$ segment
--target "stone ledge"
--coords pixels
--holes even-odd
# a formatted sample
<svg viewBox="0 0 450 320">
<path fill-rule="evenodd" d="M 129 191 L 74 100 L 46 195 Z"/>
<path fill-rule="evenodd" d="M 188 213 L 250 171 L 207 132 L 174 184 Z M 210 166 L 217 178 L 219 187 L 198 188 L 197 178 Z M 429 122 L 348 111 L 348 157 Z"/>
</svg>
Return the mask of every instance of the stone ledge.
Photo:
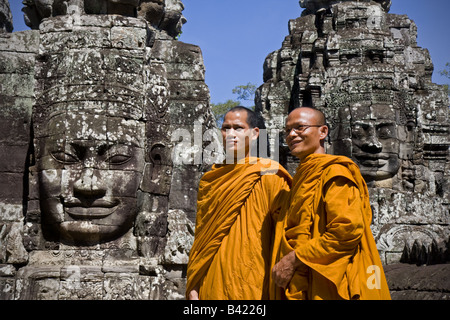
<svg viewBox="0 0 450 320">
<path fill-rule="evenodd" d="M 395 264 L 383 266 L 391 293 L 392 300 L 450 300 L 450 264 L 446 264 L 439 264 L 435 265 L 419 266 L 407 264 Z"/>
</svg>

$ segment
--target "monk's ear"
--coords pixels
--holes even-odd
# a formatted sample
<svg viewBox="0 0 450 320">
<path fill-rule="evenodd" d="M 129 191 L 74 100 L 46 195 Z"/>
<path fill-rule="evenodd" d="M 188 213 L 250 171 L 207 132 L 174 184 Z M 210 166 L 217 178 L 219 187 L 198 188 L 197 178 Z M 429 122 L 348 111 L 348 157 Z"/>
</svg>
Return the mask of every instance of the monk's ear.
<svg viewBox="0 0 450 320">
<path fill-rule="evenodd" d="M 328 130 L 328 126 L 324 125 L 320 127 L 319 128 L 319 134 L 320 140 L 324 141 L 326 137 L 327 137 L 329 129 Z"/>
<path fill-rule="evenodd" d="M 257 137 L 258 139 L 260 132 L 260 130 L 257 126 L 256 128 L 252 128 L 251 131 L 251 139 L 253 140 L 257 140 Z"/>
</svg>

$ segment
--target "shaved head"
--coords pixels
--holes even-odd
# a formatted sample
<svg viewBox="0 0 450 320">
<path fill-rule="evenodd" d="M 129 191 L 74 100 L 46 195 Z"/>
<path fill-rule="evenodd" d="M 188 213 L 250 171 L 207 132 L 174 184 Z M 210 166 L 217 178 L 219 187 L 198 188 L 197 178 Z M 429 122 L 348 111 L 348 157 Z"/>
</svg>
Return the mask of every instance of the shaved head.
<svg viewBox="0 0 450 320">
<path fill-rule="evenodd" d="M 314 124 L 321 125 L 326 125 L 326 119 L 325 114 L 321 111 L 317 109 L 310 107 L 299 107 L 294 109 L 288 114 L 290 115 L 291 113 L 298 112 L 302 110 L 308 109 L 312 111 L 314 115 L 315 120 L 318 121 Z"/>
<path fill-rule="evenodd" d="M 290 112 L 286 120 L 285 130 L 286 134 L 286 142 L 291 152 L 291 154 L 297 157 L 302 161 L 309 155 L 313 153 L 325 154 L 324 141 L 328 134 L 328 130 L 324 113 L 319 110 L 309 107 L 301 107 L 295 109 Z"/>
</svg>

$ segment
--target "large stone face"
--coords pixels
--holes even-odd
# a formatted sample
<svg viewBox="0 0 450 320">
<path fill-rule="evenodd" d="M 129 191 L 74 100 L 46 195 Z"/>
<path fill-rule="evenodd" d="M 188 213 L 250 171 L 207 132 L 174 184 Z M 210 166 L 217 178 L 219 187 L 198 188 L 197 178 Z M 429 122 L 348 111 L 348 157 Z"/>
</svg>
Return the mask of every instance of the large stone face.
<svg viewBox="0 0 450 320">
<path fill-rule="evenodd" d="M 301 7 L 306 9 L 302 13 L 303 16 L 311 14 L 315 14 L 321 11 L 330 10 L 334 4 L 342 2 L 348 2 L 353 0 L 300 0 L 299 2 Z M 391 0 L 362 0 L 361 2 L 375 2 L 380 4 L 383 9 L 387 12 L 389 12 L 392 2 Z"/>
<path fill-rule="evenodd" d="M 25 14 L 25 21 L 28 26 L 33 29 L 38 29 L 43 19 L 51 17 L 78 14 L 93 14 L 97 15 L 110 14 L 117 14 L 122 16 L 135 17 L 140 17 L 148 21 L 150 25 L 161 32 L 167 33 L 170 37 L 175 37 L 180 34 L 182 26 L 187 21 L 182 14 L 185 5 L 179 0 L 25 0 L 23 10 Z"/>
<path fill-rule="evenodd" d="M 0 299 L 184 299 L 185 270 L 194 232 L 196 192 L 199 178 L 206 168 L 202 159 L 202 150 L 194 147 L 182 151 L 183 155 L 193 161 L 174 161 L 173 156 L 180 137 L 187 144 L 192 145 L 190 133 L 196 131 L 202 133 L 214 128 L 214 121 L 209 106 L 209 91 L 204 81 L 204 68 L 201 50 L 196 46 L 175 40 L 185 20 L 181 13 L 183 6 L 180 1 L 139 1 L 119 0 L 97 1 L 26 1 L 24 10 L 27 23 L 35 30 L 0 34 L 1 117 L 0 160 Z M 157 3 L 162 11 L 160 20 L 147 13 L 141 4 Z"/>
<path fill-rule="evenodd" d="M 449 104 L 446 90 L 431 81 L 433 65 L 428 51 L 417 46 L 417 25 L 405 15 L 387 14 L 391 1 L 301 1 L 302 7 L 306 8 L 300 18 L 289 21 L 289 34 L 284 40 L 282 48 L 268 55 L 264 65 L 264 84 L 256 91 L 256 108 L 265 117 L 268 128 L 282 129 L 287 115 L 293 108 L 305 105 L 321 109 L 327 116 L 330 132 L 326 147 L 328 153 L 345 155 L 351 158 L 358 164 L 369 187 L 373 212 L 372 228 L 384 263 L 407 262 L 413 243 L 417 241 L 431 260 L 444 254 L 449 236 L 449 194 L 448 190 L 449 170 Z M 281 163 L 293 174 L 298 163 L 290 155 L 286 145 L 282 143 L 279 151 Z M 271 142 L 277 141 L 277 135 L 272 135 Z M 440 249 L 432 251 L 433 242 Z M 284 141 L 282 130 L 279 140 Z"/>
</svg>

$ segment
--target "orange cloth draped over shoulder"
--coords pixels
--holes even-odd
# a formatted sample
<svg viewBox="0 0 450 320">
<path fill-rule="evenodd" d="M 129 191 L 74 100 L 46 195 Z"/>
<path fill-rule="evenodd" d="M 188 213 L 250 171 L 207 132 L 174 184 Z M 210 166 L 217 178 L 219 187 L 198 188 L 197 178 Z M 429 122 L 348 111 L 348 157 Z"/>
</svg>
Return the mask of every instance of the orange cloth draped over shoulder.
<svg viewBox="0 0 450 320">
<path fill-rule="evenodd" d="M 288 172 L 276 162 L 268 159 L 247 158 L 247 163 L 213 165 L 211 171 L 205 173 L 199 184 L 195 236 L 188 263 L 186 297 L 193 288 L 198 288 L 199 299 L 206 300 L 268 299 L 268 289 L 273 237 L 274 216 L 280 213 L 281 204 L 287 200 L 292 179 Z"/>
<path fill-rule="evenodd" d="M 290 204 L 285 217 L 277 221 L 275 241 L 274 263 L 293 250 L 304 265 L 298 268 L 285 291 L 271 282 L 271 299 L 277 299 L 307 300 L 318 299 L 332 300 L 341 299 L 382 300 L 390 300 L 390 295 L 381 260 L 370 227 L 372 216 L 367 186 L 356 164 L 347 157 L 322 154 L 311 154 L 298 166 L 290 196 Z"/>
</svg>

